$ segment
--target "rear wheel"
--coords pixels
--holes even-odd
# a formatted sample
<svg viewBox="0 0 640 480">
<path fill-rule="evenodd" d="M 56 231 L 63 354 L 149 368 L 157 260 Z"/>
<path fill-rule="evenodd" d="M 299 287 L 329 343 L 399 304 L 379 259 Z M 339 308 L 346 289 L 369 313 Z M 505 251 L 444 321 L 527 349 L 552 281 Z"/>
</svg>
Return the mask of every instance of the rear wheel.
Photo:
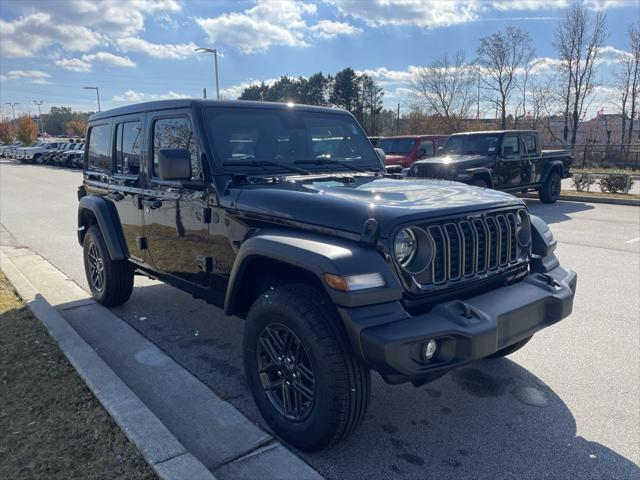
<svg viewBox="0 0 640 480">
<path fill-rule="evenodd" d="M 350 435 L 358 427 L 365 415 L 370 393 L 370 375 L 368 369 L 352 355 L 340 319 L 323 292 L 306 285 L 289 285 L 276 288 L 259 297 L 251 308 L 245 324 L 243 356 L 248 383 L 254 399 L 263 417 L 276 435 L 295 447 L 307 451 L 315 451 L 330 447 Z"/>
<path fill-rule="evenodd" d="M 485 358 L 501 358 L 509 355 L 524 347 L 532 338 L 532 335 L 512 345 L 498 351 Z"/>
<path fill-rule="evenodd" d="M 101 232 L 97 225 L 92 225 L 86 233 L 83 244 L 85 270 L 88 283 L 92 294 L 96 301 L 106 306 L 115 306 L 123 304 L 130 298 L 133 289 L 134 271 L 133 267 L 127 260 L 116 261 L 112 260 Z"/>
<path fill-rule="evenodd" d="M 560 195 L 561 189 L 561 178 L 559 172 L 552 172 L 545 181 L 539 190 L 539 196 L 540 200 L 544 203 L 555 203 L 558 199 Z"/>
</svg>

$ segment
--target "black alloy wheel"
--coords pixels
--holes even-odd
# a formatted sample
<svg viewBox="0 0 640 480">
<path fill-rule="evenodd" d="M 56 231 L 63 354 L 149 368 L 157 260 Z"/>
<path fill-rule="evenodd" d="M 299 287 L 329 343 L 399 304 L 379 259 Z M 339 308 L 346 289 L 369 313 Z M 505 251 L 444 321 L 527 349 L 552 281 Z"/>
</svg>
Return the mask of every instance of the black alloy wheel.
<svg viewBox="0 0 640 480">
<path fill-rule="evenodd" d="M 94 287 L 96 291 L 101 292 L 104 290 L 105 279 L 104 262 L 96 243 L 92 241 L 88 246 L 87 259 L 89 278 L 93 287 Z"/>
</svg>

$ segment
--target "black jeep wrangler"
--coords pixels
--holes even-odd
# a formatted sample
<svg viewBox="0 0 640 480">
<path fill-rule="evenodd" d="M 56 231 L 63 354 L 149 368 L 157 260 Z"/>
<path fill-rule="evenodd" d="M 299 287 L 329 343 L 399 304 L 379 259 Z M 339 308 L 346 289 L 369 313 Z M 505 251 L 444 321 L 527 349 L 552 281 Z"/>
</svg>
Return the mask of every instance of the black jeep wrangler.
<svg viewBox="0 0 640 480">
<path fill-rule="evenodd" d="M 533 334 L 571 314 L 577 274 L 560 266 L 554 254 L 556 243 L 545 222 L 529 214 L 523 201 L 504 193 L 448 181 L 406 179 L 385 174 L 383 154 L 375 150 L 354 118 L 347 112 L 330 108 L 252 102 L 191 100 L 185 99 L 134 105 L 96 114 L 89 121 L 84 164 L 84 183 L 79 189 L 78 240 L 83 247 L 88 282 L 95 298 L 108 307 L 125 303 L 132 293 L 134 273 L 156 277 L 224 309 L 225 313 L 245 319 L 244 360 L 247 382 L 263 417 L 277 435 L 303 451 L 327 448 L 352 433 L 364 418 L 370 392 L 370 369 L 375 370 L 390 384 L 412 381 L 416 386 L 438 378 L 453 368 L 475 360 L 507 355 L 525 345 Z"/>
<path fill-rule="evenodd" d="M 454 180 L 477 186 L 511 192 L 527 192 L 533 190 L 538 192 L 540 200 L 544 203 L 554 203 L 559 198 L 561 190 L 561 180 L 571 176 L 569 171 L 572 163 L 570 152 L 565 150 L 541 150 L 539 134 L 536 130 L 506 130 L 496 131 L 460 133 L 450 136 L 437 157 L 415 162 L 406 175 L 416 177 Z"/>
</svg>

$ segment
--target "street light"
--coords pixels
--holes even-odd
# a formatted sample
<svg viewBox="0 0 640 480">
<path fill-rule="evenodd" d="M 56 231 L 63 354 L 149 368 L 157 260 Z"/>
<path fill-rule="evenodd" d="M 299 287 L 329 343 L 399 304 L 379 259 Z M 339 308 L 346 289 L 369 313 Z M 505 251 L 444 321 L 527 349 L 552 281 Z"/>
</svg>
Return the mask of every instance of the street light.
<svg viewBox="0 0 640 480">
<path fill-rule="evenodd" d="M 38 106 L 38 113 L 39 111 L 38 119 L 40 124 L 40 128 L 41 134 L 44 138 L 44 132 L 42 120 L 41 115 L 41 105 L 46 102 L 42 100 L 38 101 L 33 100 L 35 101 L 32 102 Z"/>
<path fill-rule="evenodd" d="M 217 54 L 217 49 L 207 48 L 203 47 L 199 47 L 195 49 L 196 52 L 209 53 L 213 53 L 214 57 L 214 68 L 215 74 L 216 92 L 216 96 L 219 101 L 220 97 L 219 90 L 218 67 Z"/>
<path fill-rule="evenodd" d="M 98 109 L 99 113 L 101 111 L 100 102 L 99 91 L 98 87 L 88 87 L 86 86 L 82 88 L 84 89 L 88 89 L 97 91 L 96 92 L 98 105 Z"/>
<path fill-rule="evenodd" d="M 15 128 L 15 114 L 14 107 L 17 105 L 19 105 L 19 102 L 9 103 L 10 102 L 5 102 L 5 104 L 10 106 L 12 111 L 12 117 L 14 126 Z"/>
</svg>

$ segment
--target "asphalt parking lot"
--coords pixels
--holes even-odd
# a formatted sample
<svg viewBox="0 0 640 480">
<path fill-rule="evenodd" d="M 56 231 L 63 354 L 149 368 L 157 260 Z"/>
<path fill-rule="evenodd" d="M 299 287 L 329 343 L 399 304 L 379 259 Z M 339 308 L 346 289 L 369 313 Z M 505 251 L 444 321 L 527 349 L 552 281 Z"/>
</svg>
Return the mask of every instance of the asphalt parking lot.
<svg viewBox="0 0 640 480">
<path fill-rule="evenodd" d="M 532 212 L 547 220 L 559 241 L 558 254 L 562 263 L 578 272 L 578 291 L 572 316 L 535 336 L 528 346 L 507 359 L 483 361 L 461 369 L 418 389 L 410 385 L 388 386 L 374 374 L 371 406 L 362 427 L 346 442 L 329 451 L 301 456 L 327 478 L 497 478 L 640 478 L 640 442 L 640 207 L 562 202 L 544 206 L 536 200 L 527 201 Z M 113 311 L 249 417 L 261 421 L 245 385 L 241 359 L 242 320 L 223 316 L 219 310 L 165 285 L 145 279 L 137 279 L 132 301 Z M 80 248 L 76 239 L 76 188 L 81 182 L 81 172 L 40 166 L 23 165 L 0 159 L 0 243 L 24 245 L 41 254 L 80 285 L 86 288 Z"/>
</svg>

